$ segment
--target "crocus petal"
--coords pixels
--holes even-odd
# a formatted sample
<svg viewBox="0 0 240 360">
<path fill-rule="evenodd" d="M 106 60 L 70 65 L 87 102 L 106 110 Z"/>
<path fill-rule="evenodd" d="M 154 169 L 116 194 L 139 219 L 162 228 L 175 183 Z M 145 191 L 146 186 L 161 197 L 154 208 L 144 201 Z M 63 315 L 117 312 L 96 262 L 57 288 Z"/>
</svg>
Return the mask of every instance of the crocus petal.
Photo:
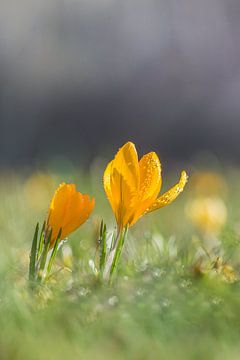
<svg viewBox="0 0 240 360">
<path fill-rule="evenodd" d="M 104 187 L 115 215 L 119 227 L 125 226 L 128 222 L 129 216 L 131 216 L 133 208 L 137 203 L 140 179 L 139 172 L 138 156 L 134 144 L 130 142 L 128 142 L 119 150 L 114 159 L 114 160 L 109 163 L 104 173 Z"/>
<path fill-rule="evenodd" d="M 137 191 L 139 187 L 140 177 L 139 178 L 139 174 L 138 155 L 135 146 L 132 142 L 127 142 L 118 152 L 115 157 L 114 161 L 113 166 L 125 179 L 131 188 Z"/>
<path fill-rule="evenodd" d="M 160 191 L 162 181 L 161 178 L 161 166 L 160 161 L 156 153 L 155 152 L 151 152 L 143 156 L 139 162 L 140 178 L 140 197 L 142 201 L 144 201 L 149 199 L 156 198 Z"/>
<path fill-rule="evenodd" d="M 52 239 L 56 239 L 60 229 L 61 229 L 64 222 L 65 217 L 67 209 L 68 209 L 70 198 L 70 194 L 72 193 L 73 189 L 73 185 L 62 183 L 55 192 L 50 205 L 49 210 L 47 225 L 51 227 L 52 229 Z"/>
<path fill-rule="evenodd" d="M 111 183 L 112 169 L 113 159 L 107 166 L 104 172 L 103 180 L 105 192 L 113 210 L 114 212 L 115 210 L 115 199 L 112 192 Z"/>
<path fill-rule="evenodd" d="M 149 208 L 156 199 L 160 191 L 161 186 L 162 182 L 161 175 L 161 166 L 159 158 L 155 152 L 150 152 L 142 157 L 140 161 L 139 160 L 140 181 L 139 198 L 136 210 L 135 211 L 134 216 L 132 220 L 130 225 L 132 225 L 143 215 L 147 208 Z"/>
<path fill-rule="evenodd" d="M 88 195 L 83 195 L 79 192 L 77 192 L 75 184 L 68 184 L 62 183 L 56 191 L 53 197 L 49 208 L 49 212 L 47 221 L 46 226 L 47 231 L 50 227 L 52 230 L 51 245 L 52 247 L 55 241 L 61 228 L 62 230 L 61 239 L 63 239 L 78 228 L 82 224 L 86 221 L 93 209 L 94 205 L 94 199 L 91 201 Z"/>
<path fill-rule="evenodd" d="M 93 209 L 95 203 L 94 199 L 91 201 L 88 195 L 83 195 L 79 192 L 75 192 L 71 197 L 71 200 L 69 204 L 68 210 L 66 214 L 62 228 L 62 233 L 61 237 L 62 239 L 66 238 L 66 236 L 74 231 L 87 220 Z"/>
<path fill-rule="evenodd" d="M 176 199 L 178 195 L 182 192 L 187 182 L 188 177 L 185 171 L 182 171 L 180 179 L 178 183 L 169 190 L 162 195 L 147 209 L 145 213 L 148 213 L 163 207 L 169 204 L 174 200 Z"/>
</svg>

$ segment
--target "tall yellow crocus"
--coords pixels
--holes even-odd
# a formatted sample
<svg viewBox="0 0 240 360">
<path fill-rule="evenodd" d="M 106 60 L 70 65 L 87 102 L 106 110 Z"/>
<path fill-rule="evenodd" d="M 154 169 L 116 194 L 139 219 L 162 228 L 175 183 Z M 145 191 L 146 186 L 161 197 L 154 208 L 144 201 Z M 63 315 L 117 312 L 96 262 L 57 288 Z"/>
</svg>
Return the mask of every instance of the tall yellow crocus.
<svg viewBox="0 0 240 360">
<path fill-rule="evenodd" d="M 73 184 L 68 184 L 62 183 L 58 188 L 55 193 L 50 204 L 46 224 L 46 230 L 47 234 L 52 229 L 51 241 L 50 246 L 53 246 L 61 228 L 61 236 L 60 240 L 65 238 L 74 231 L 87 220 L 91 213 L 94 207 L 95 201 L 93 198 L 91 201 L 89 195 L 84 195 L 76 190 L 76 186 Z"/>
<path fill-rule="evenodd" d="M 132 142 L 127 142 L 117 153 L 114 159 L 108 164 L 104 173 L 104 188 L 116 218 L 119 230 L 123 229 L 126 225 L 131 226 L 135 224 L 140 217 L 144 215 L 167 205 L 171 203 L 183 190 L 188 178 L 186 172 L 182 171 L 179 182 L 164 194 L 159 196 L 162 182 L 161 171 L 161 164 L 156 152 L 151 152 L 143 156 L 139 162 L 137 152 L 135 146 Z"/>
</svg>

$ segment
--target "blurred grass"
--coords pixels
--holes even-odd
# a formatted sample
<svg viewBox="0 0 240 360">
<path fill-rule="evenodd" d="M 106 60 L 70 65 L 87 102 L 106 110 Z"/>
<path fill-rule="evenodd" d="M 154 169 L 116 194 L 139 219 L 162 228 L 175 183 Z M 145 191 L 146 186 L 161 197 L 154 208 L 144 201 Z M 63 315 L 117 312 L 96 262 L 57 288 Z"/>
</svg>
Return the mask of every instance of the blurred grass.
<svg viewBox="0 0 240 360">
<path fill-rule="evenodd" d="M 239 359 L 240 349 L 239 339 L 240 331 L 240 285 L 238 279 L 240 259 L 240 194 L 239 187 L 240 173 L 238 169 L 228 169 L 227 176 L 217 175 L 224 184 L 224 191 L 220 186 L 217 196 L 224 201 L 228 214 L 227 221 L 214 236 L 220 242 L 218 248 L 210 251 L 210 260 L 207 254 L 197 257 L 198 252 L 208 245 L 208 239 L 213 236 L 200 231 L 186 215 L 185 210 L 194 197 L 204 196 L 191 178 L 185 191 L 173 204 L 140 220 L 129 234 L 117 277 L 112 287 L 99 283 L 89 264 L 89 260 L 93 260 L 97 266 L 96 248 L 99 223 L 103 216 L 110 230 L 114 225 L 114 219 L 102 188 L 101 168 L 96 165 L 87 174 L 73 169 L 67 173 L 48 173 L 20 174 L 9 172 L 0 174 L 0 359 L 112 359 Z M 43 220 L 54 189 L 61 181 L 75 182 L 79 190 L 96 196 L 96 207 L 90 220 L 71 236 L 65 247 L 68 251 L 59 253 L 55 271 L 67 263 L 68 267 L 56 273 L 49 284 L 41 287 L 34 293 L 27 287 L 28 257 L 32 236 L 36 222 Z M 230 281 L 221 271 L 214 268 L 213 264 L 218 256 L 232 266 L 234 273 L 234 281 Z M 171 184 L 177 179 L 174 173 Z M 203 268 L 198 269 L 199 259 Z M 216 182 L 213 189 L 218 187 Z"/>
</svg>

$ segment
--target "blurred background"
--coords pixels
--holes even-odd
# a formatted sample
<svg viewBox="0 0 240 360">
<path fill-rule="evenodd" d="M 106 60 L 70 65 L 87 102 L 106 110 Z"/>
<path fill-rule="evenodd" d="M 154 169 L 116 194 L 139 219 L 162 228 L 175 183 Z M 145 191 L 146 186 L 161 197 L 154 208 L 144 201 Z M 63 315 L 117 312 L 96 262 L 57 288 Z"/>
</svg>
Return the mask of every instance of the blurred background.
<svg viewBox="0 0 240 360">
<path fill-rule="evenodd" d="M 0 167 L 37 166 L 57 156 L 63 156 L 75 163 L 85 166 L 98 156 L 112 153 L 128 139 L 137 143 L 142 152 L 153 150 L 158 151 L 162 159 L 186 163 L 201 153 L 213 154 L 217 159 L 238 162 L 240 158 L 239 136 L 240 130 L 240 47 L 239 42 L 240 24 L 239 20 L 240 4 L 239 0 L 144 0 L 40 0 L 0 0 Z"/>
</svg>

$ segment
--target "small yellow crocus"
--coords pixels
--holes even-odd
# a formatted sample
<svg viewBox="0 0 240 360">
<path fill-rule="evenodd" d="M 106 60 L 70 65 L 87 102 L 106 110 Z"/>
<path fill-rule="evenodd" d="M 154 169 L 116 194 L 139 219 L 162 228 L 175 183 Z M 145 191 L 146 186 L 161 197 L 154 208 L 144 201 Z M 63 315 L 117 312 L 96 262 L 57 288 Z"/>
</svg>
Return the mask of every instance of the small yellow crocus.
<svg viewBox="0 0 240 360">
<path fill-rule="evenodd" d="M 228 193 L 228 188 L 225 179 L 219 173 L 211 171 L 197 171 L 192 177 L 191 186 L 189 190 L 193 192 L 195 196 L 201 197 L 203 196 L 208 197 L 215 196 L 224 196 Z"/>
<path fill-rule="evenodd" d="M 46 224 L 46 233 L 48 234 L 51 228 L 52 232 L 50 246 L 52 248 L 58 236 L 60 230 L 61 228 L 61 235 L 60 240 L 65 239 L 68 235 L 74 231 L 87 220 L 91 213 L 94 207 L 95 201 L 93 198 L 91 201 L 89 195 L 84 195 L 76 190 L 76 186 L 73 184 L 68 184 L 62 183 L 55 192 L 50 204 Z"/>
<path fill-rule="evenodd" d="M 188 217 L 192 222 L 202 233 L 207 234 L 211 234 L 216 235 L 219 233 L 226 222 L 227 216 L 227 211 L 224 201 L 219 197 L 199 197 L 190 201 L 187 205 L 186 209 L 186 213 Z"/>
<path fill-rule="evenodd" d="M 36 172 L 31 175 L 26 181 L 24 185 L 24 193 L 26 200 L 31 208 L 32 209 L 36 211 L 41 211 L 45 209 L 46 205 L 46 203 L 54 190 L 56 188 L 56 184 L 54 180 L 49 174 L 41 172 Z"/>
<path fill-rule="evenodd" d="M 161 164 L 156 152 L 151 152 L 143 156 L 139 162 L 137 152 L 135 146 L 132 142 L 127 142 L 117 153 L 114 159 L 108 164 L 104 173 L 104 188 L 116 218 L 119 230 L 123 229 L 126 225 L 130 226 L 134 225 L 141 216 L 163 207 L 171 203 L 183 190 L 188 178 L 186 172 L 182 171 L 179 182 L 169 190 L 159 197 L 158 197 L 161 187 L 162 182 L 161 171 Z"/>
</svg>

